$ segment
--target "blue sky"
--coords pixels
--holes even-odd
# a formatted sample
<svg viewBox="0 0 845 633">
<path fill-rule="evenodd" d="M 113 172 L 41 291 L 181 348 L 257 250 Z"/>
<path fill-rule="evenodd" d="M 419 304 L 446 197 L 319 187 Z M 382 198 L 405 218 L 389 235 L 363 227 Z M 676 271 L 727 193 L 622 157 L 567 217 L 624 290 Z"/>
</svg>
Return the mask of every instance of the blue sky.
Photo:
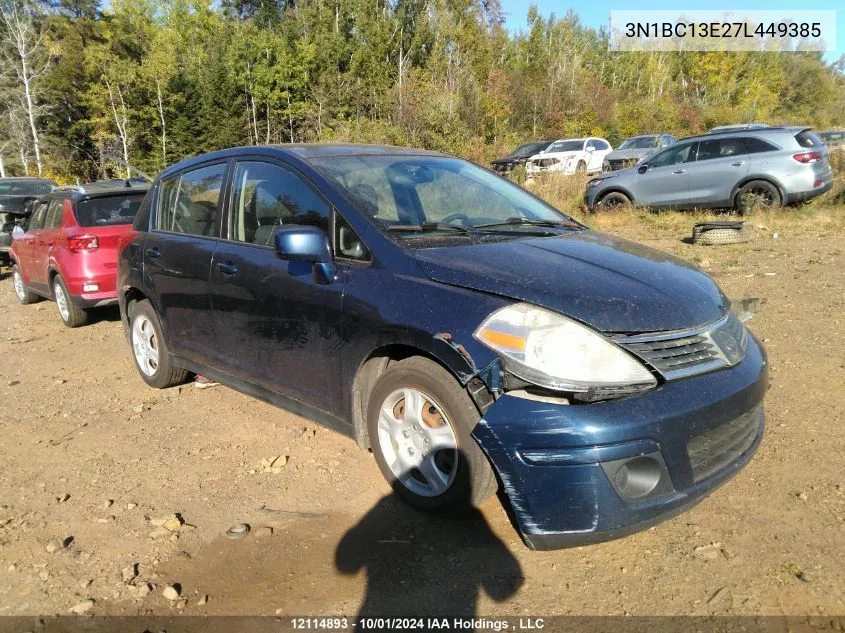
<svg viewBox="0 0 845 633">
<path fill-rule="evenodd" d="M 823 10 L 832 10 L 841 9 L 837 13 L 837 51 L 825 53 L 825 59 L 831 63 L 845 53 L 845 12 L 841 0 L 814 0 L 810 2 L 799 2 L 795 0 L 696 0 L 692 2 L 685 2 L 677 0 L 650 0 L 642 3 L 639 8 L 651 10 L 672 10 L 695 9 L 730 10 L 784 10 L 784 12 L 806 9 Z M 525 30 L 527 10 L 531 4 L 537 5 L 542 14 L 547 16 L 552 13 L 562 17 L 570 7 L 579 15 L 583 23 L 594 28 L 609 24 L 610 11 L 622 9 L 630 10 L 637 8 L 630 0 L 589 0 L 585 2 L 574 4 L 563 3 L 558 0 L 501 0 L 502 8 L 506 15 L 508 29 L 514 31 Z"/>
</svg>

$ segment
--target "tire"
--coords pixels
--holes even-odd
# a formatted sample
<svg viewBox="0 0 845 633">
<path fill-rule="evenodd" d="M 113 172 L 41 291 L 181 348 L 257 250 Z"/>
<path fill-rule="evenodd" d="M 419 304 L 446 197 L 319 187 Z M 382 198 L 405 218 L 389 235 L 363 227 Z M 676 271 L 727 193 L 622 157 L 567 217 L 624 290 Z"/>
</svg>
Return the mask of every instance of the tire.
<svg viewBox="0 0 845 633">
<path fill-rule="evenodd" d="M 713 245 L 736 244 L 749 242 L 754 239 L 754 230 L 745 223 L 740 226 L 732 227 L 709 228 L 697 226 L 693 228 L 693 232 L 692 239 L 693 243 L 704 245 Z"/>
<path fill-rule="evenodd" d="M 61 275 L 56 275 L 53 279 L 52 286 L 53 297 L 56 303 L 59 315 L 65 326 L 72 328 L 80 327 L 88 322 L 88 313 L 83 309 L 74 304 L 63 280 Z"/>
<path fill-rule="evenodd" d="M 473 402 L 453 376 L 437 363 L 423 357 L 412 357 L 389 365 L 375 384 L 368 399 L 367 424 L 372 450 L 382 474 L 398 495 L 414 508 L 441 515 L 461 517 L 498 490 L 498 482 L 486 457 L 469 434 L 481 417 Z M 405 404 L 412 396 L 418 401 L 421 415 L 405 415 Z M 431 448 L 439 444 L 443 447 L 439 450 Z M 416 461 L 420 468 L 412 466 Z"/>
<path fill-rule="evenodd" d="M 587 166 L 585 162 L 580 160 L 576 166 L 576 171 L 575 169 L 576 174 L 580 174 L 581 175 L 586 174 L 587 170 Z"/>
<path fill-rule="evenodd" d="M 747 183 L 737 192 L 735 199 L 735 206 L 737 211 L 742 214 L 749 213 L 758 208 L 774 208 L 780 206 L 782 201 L 780 193 L 776 186 L 769 182 L 761 180 L 755 180 Z"/>
<path fill-rule="evenodd" d="M 22 305 L 28 305 L 39 301 L 41 298 L 27 288 L 20 273 L 18 266 L 15 263 L 12 268 L 13 285 L 17 299 Z"/>
<path fill-rule="evenodd" d="M 129 316 L 130 326 L 130 341 L 134 363 L 141 376 L 149 386 L 159 389 L 167 388 L 183 383 L 187 380 L 189 372 L 173 363 L 164 339 L 159 319 L 154 309 L 148 300 L 142 300 L 135 304 Z"/>
<path fill-rule="evenodd" d="M 631 199 L 626 195 L 620 192 L 609 192 L 600 199 L 596 205 L 596 212 L 600 211 L 617 211 L 631 205 L 632 203 Z"/>
</svg>

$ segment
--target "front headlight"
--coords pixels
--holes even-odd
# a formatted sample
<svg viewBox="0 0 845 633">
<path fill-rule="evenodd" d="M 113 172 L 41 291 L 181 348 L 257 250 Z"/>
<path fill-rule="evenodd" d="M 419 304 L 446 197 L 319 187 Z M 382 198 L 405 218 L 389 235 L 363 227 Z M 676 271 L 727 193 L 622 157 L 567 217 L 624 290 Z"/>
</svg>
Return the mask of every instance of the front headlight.
<svg viewBox="0 0 845 633">
<path fill-rule="evenodd" d="M 475 338 L 502 355 L 506 368 L 520 378 L 539 386 L 561 391 L 586 392 L 599 390 L 624 391 L 637 391 L 654 387 L 657 381 L 647 368 L 632 356 L 594 331 L 562 315 L 526 303 L 517 303 L 493 312 L 479 327 L 474 334 Z"/>
<path fill-rule="evenodd" d="M 602 183 L 604 179 L 600 178 L 589 180 L 586 186 L 587 189 L 591 189 L 597 186 Z"/>
</svg>

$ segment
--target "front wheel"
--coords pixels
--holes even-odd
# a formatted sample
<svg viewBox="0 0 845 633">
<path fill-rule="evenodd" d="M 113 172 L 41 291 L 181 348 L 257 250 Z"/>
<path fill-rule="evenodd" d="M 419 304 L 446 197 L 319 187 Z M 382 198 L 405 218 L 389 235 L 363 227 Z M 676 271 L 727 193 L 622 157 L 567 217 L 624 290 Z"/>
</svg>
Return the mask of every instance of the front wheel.
<svg viewBox="0 0 845 633">
<path fill-rule="evenodd" d="M 605 211 L 618 211 L 631 205 L 631 198 L 620 192 L 610 192 L 602 197 L 598 202 L 596 206 L 596 211 L 602 210 Z"/>
<path fill-rule="evenodd" d="M 166 346 L 157 314 L 148 300 L 143 300 L 134 305 L 130 315 L 130 339 L 134 359 L 139 372 L 146 383 L 155 388 L 163 389 L 183 383 L 187 378 L 188 372 L 184 369 L 174 365 Z"/>
<path fill-rule="evenodd" d="M 12 274 L 14 290 L 17 298 L 21 304 L 26 305 L 36 302 L 41 298 L 27 288 L 21 275 L 17 264 L 14 264 Z"/>
<path fill-rule="evenodd" d="M 465 514 L 495 492 L 498 484 L 489 461 L 469 434 L 481 416 L 465 391 L 448 371 L 433 361 L 420 357 L 412 357 L 390 365 L 378 380 L 370 394 L 367 419 L 370 443 L 378 465 L 384 477 L 404 500 L 416 508 L 434 513 L 454 516 Z"/>
<path fill-rule="evenodd" d="M 65 326 L 72 328 L 80 327 L 88 322 L 88 313 L 83 309 L 73 303 L 62 278 L 61 275 L 55 275 L 53 282 L 53 295 L 61 319 Z"/>
</svg>

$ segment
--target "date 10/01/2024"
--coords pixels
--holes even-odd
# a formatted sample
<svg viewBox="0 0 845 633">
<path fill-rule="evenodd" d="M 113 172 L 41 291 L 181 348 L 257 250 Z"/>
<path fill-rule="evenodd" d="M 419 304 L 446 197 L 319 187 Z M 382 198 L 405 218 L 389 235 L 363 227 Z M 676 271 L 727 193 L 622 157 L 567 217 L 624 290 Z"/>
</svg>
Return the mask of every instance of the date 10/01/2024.
<svg viewBox="0 0 845 633">
<path fill-rule="evenodd" d="M 523 617 L 515 619 L 427 617 L 419 618 L 385 617 L 360 617 L 356 618 L 334 617 L 297 617 L 290 620 L 291 627 L 295 630 L 344 630 L 353 629 L 365 631 L 403 631 L 426 630 L 461 631 L 473 631 L 486 630 L 498 632 L 508 630 L 542 630 L 545 626 L 545 619 Z"/>
</svg>

